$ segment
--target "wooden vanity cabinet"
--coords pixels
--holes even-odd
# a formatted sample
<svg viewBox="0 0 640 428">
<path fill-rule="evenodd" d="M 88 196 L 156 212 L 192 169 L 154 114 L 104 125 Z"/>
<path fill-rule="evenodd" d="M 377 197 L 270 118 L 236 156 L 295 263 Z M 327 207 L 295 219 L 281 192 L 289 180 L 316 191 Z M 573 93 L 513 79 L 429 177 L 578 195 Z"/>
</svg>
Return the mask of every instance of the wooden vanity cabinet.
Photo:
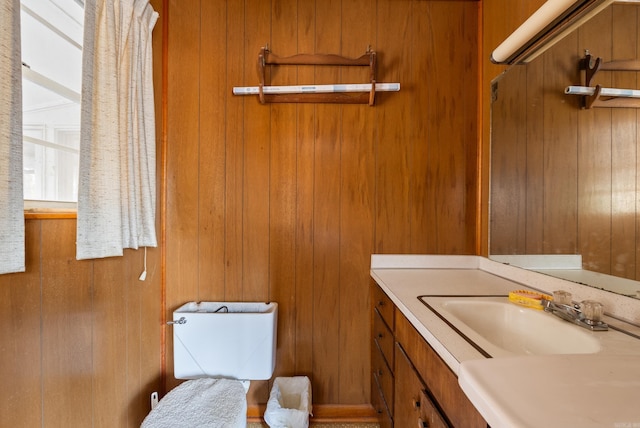
<svg viewBox="0 0 640 428">
<path fill-rule="evenodd" d="M 458 385 L 457 377 L 405 317 L 401 312 L 397 311 L 393 303 L 377 284 L 372 283 L 372 403 L 377 412 L 381 428 L 431 427 L 487 428 L 487 424 Z"/>
<path fill-rule="evenodd" d="M 374 283 L 371 288 L 372 292 L 372 334 L 371 347 L 372 363 L 371 386 L 372 404 L 378 415 L 378 420 L 381 428 L 393 428 L 394 378 L 394 333 L 395 309 L 393 303 L 383 291 Z"/>
<path fill-rule="evenodd" d="M 395 394 L 394 413 L 396 416 L 394 422 L 397 427 L 440 428 L 446 428 L 450 427 L 441 413 L 433 402 L 429 397 L 425 384 L 408 357 L 401 345 L 397 342 L 396 347 L 396 360 L 395 371 L 396 387 Z"/>
<path fill-rule="evenodd" d="M 449 367 L 438 355 L 404 316 L 401 312 L 397 310 L 395 322 L 395 338 L 405 351 L 407 356 L 426 385 L 429 394 L 445 416 L 444 417 L 453 427 L 470 428 L 487 428 L 487 423 L 470 401 L 459 386 L 457 377 Z"/>
</svg>

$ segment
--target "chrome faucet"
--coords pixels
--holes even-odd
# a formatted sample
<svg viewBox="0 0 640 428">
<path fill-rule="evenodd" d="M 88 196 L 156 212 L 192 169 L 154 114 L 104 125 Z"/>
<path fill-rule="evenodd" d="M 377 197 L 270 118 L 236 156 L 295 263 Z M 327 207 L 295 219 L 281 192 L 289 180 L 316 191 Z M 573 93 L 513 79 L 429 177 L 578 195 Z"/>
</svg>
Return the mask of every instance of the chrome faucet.
<svg viewBox="0 0 640 428">
<path fill-rule="evenodd" d="M 600 320 L 602 310 L 602 306 L 599 302 L 585 301 L 581 304 L 575 304 L 570 301 L 567 303 L 560 303 L 543 298 L 541 302 L 545 312 L 549 312 L 565 320 L 594 331 L 604 331 L 608 330 L 608 325 Z"/>
</svg>

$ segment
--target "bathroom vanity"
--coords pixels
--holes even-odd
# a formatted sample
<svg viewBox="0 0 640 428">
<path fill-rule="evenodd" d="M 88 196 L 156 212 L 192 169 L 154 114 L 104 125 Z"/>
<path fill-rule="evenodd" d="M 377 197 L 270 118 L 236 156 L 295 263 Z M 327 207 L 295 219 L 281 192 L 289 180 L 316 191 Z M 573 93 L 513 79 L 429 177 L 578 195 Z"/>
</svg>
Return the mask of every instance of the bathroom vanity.
<svg viewBox="0 0 640 428">
<path fill-rule="evenodd" d="M 632 399 L 640 393 L 640 300 L 632 299 L 495 262 L 482 257 L 470 256 L 396 256 L 373 255 L 371 265 L 372 289 L 372 400 L 382 427 L 447 427 L 515 427 L 614 426 L 618 424 L 640 424 L 640 412 Z M 524 351 L 504 349 L 499 344 L 494 348 L 474 332 L 439 312 L 435 302 L 485 302 L 468 310 L 478 314 L 496 311 L 483 305 L 488 301 L 520 308 L 507 300 L 509 291 L 525 288 L 549 293 L 559 289 L 570 291 L 575 302 L 588 299 L 601 301 L 605 306 L 605 319 L 612 328 L 606 332 L 593 332 L 534 309 L 522 308 L 524 316 L 537 316 L 571 328 L 566 350 L 561 341 L 547 349 L 544 337 L 532 355 Z M 547 336 L 552 341 L 556 329 L 552 327 Z M 618 332 L 618 328 L 624 329 L 629 334 Z"/>
</svg>

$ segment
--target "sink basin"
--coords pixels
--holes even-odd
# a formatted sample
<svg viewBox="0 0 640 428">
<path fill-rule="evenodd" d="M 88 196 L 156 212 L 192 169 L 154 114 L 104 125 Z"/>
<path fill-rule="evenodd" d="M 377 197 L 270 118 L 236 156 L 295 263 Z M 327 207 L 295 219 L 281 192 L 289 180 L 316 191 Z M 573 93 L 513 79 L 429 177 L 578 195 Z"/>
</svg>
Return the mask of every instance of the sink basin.
<svg viewBox="0 0 640 428">
<path fill-rule="evenodd" d="M 604 338 L 610 339 L 611 334 L 624 335 L 618 332 L 592 332 L 570 323 L 543 311 L 522 307 L 512 303 L 505 297 L 424 297 L 420 298 L 433 311 L 460 333 L 473 345 L 488 356 L 572 354 L 591 354 L 601 352 Z"/>
</svg>

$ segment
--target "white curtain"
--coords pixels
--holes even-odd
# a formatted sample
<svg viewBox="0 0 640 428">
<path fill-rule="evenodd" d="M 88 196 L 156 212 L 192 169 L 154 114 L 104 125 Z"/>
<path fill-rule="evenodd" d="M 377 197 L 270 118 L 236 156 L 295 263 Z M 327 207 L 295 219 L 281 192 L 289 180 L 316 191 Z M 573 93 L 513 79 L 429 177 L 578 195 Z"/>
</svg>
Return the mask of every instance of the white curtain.
<svg viewBox="0 0 640 428">
<path fill-rule="evenodd" d="M 152 31 L 158 16 L 147 0 L 86 0 L 85 5 L 85 30 L 83 52 L 83 76 L 77 234 L 77 259 L 99 258 L 123 255 L 123 248 L 156 247 L 157 243 L 155 229 L 156 186 L 155 171 L 156 154 L 155 145 L 155 122 L 152 69 Z"/>
<path fill-rule="evenodd" d="M 0 273 L 21 272 L 25 270 L 25 252 L 23 182 L 22 125 L 22 85 L 20 25 L 20 0 L 0 0 Z"/>
</svg>

